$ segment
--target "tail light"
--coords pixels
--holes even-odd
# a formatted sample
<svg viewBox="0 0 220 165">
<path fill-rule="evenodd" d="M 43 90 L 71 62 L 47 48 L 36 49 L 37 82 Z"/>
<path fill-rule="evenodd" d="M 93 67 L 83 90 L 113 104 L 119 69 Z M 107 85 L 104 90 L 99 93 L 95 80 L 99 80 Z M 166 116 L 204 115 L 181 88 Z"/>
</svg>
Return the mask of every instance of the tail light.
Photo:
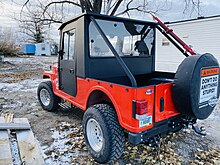
<svg viewBox="0 0 220 165">
<path fill-rule="evenodd" d="M 139 120 L 144 118 L 147 117 L 147 101 L 145 100 L 137 100 L 133 101 L 133 117 Z"/>
<path fill-rule="evenodd" d="M 147 104 L 146 100 L 137 100 L 136 103 L 136 114 L 141 115 L 148 113 L 147 112 Z"/>
</svg>

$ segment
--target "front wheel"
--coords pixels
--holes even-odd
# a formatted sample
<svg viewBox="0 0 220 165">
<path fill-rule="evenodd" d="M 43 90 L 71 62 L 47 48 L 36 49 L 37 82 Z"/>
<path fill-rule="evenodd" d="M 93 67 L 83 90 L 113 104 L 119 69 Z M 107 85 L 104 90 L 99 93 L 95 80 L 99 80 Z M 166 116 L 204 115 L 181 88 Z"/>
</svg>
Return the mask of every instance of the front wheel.
<svg viewBox="0 0 220 165">
<path fill-rule="evenodd" d="M 121 156 L 123 152 L 125 139 L 123 130 L 118 121 L 116 113 L 114 109 L 110 106 L 106 104 L 97 104 L 88 108 L 85 113 L 83 119 L 83 128 L 85 140 L 86 144 L 87 144 L 88 150 L 92 156 L 97 162 L 102 163 L 106 163 L 115 160 Z"/>
<path fill-rule="evenodd" d="M 53 93 L 52 85 L 51 81 L 45 81 L 47 82 L 43 82 L 39 84 L 37 92 L 38 99 L 41 106 L 44 110 L 50 111 L 54 111 L 58 109 L 59 107 L 58 103 L 59 104 L 61 100 L 61 99 Z"/>
</svg>

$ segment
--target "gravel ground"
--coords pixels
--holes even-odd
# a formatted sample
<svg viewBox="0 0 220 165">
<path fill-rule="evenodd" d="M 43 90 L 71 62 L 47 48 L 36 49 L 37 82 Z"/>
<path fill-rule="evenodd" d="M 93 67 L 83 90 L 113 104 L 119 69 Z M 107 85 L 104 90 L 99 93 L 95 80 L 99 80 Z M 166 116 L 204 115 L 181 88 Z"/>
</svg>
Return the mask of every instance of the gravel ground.
<svg viewBox="0 0 220 165">
<path fill-rule="evenodd" d="M 43 81 L 42 76 L 43 70 L 48 70 L 50 65 L 57 61 L 57 57 L 35 57 L 17 58 L 5 58 L 5 62 L 0 64 L 0 114 L 9 112 L 13 113 L 15 117 L 26 117 L 30 122 L 34 133 L 39 142 L 47 164 L 97 164 L 88 153 L 83 138 L 81 122 L 83 112 L 77 108 L 66 110 L 61 109 L 56 112 L 46 112 L 39 106 L 36 95 L 36 92 L 38 84 Z M 198 124 L 206 126 L 207 136 L 203 137 L 196 134 L 190 129 L 185 129 L 177 133 L 171 134 L 161 140 L 160 147 L 149 147 L 143 144 L 135 146 L 126 143 L 125 151 L 120 159 L 112 164 L 220 164 L 220 126 L 220 102 L 211 116 L 207 119 L 203 121 L 199 121 Z"/>
</svg>

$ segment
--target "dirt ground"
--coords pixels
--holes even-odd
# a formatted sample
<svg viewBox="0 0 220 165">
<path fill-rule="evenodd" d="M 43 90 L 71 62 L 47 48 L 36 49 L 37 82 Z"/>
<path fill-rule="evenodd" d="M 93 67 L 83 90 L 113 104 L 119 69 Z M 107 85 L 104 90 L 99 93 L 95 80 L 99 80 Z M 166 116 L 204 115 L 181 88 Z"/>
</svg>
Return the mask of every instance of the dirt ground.
<svg viewBox="0 0 220 165">
<path fill-rule="evenodd" d="M 40 144 L 45 160 L 46 164 L 97 164 L 88 153 L 83 138 L 81 123 L 83 112 L 77 108 L 75 108 L 68 110 L 61 109 L 56 112 L 49 112 L 42 110 L 38 103 L 36 92 L 38 84 L 43 81 L 42 76 L 43 70 L 49 70 L 50 65 L 57 61 L 57 57 L 29 57 L 23 58 L 17 57 L 15 58 L 5 58 L 4 63 L 0 63 L 0 114 L 9 112 L 13 113 L 15 117 L 23 117 L 27 118 L 31 124 L 34 133 Z M 177 133 L 170 134 L 165 138 L 162 137 L 160 147 L 149 147 L 143 144 L 135 146 L 126 143 L 125 151 L 123 154 L 121 159 L 112 164 L 220 164 L 220 110 L 220 102 L 211 116 L 207 119 L 203 121 L 198 121 L 199 125 L 205 126 L 207 132 L 207 136 L 203 137 L 194 133 L 191 129 L 185 129 Z"/>
</svg>

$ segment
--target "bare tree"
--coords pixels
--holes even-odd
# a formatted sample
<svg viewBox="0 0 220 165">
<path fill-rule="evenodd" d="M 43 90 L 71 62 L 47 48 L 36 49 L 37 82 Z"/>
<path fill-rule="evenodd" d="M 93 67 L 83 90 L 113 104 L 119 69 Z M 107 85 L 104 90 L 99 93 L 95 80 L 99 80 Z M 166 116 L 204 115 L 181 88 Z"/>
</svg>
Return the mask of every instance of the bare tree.
<svg viewBox="0 0 220 165">
<path fill-rule="evenodd" d="M 196 12 L 198 17 L 201 17 L 202 15 L 201 8 L 202 0 L 184 0 L 185 2 L 185 6 L 183 12 L 183 14 L 189 13 L 190 17 L 194 12 Z"/>
<path fill-rule="evenodd" d="M 41 9 L 43 10 L 42 13 L 43 14 L 41 19 L 42 21 L 46 21 L 48 23 L 59 23 L 63 22 L 63 18 L 65 14 L 65 10 L 71 6 L 75 8 L 77 8 L 81 10 L 81 12 L 89 12 L 100 13 L 109 15 L 113 16 L 114 15 L 116 16 L 126 14 L 129 16 L 130 11 L 136 11 L 144 13 L 155 13 L 161 10 L 161 2 L 162 4 L 173 3 L 167 0 L 161 0 L 158 6 L 157 5 L 154 9 L 147 7 L 151 4 L 156 4 L 156 0 L 42 0 L 26 0 L 26 1 L 22 7 L 26 7 L 34 1 L 37 1 L 40 5 Z M 198 15 L 200 15 L 200 10 L 201 0 L 185 0 L 183 1 L 185 4 L 184 13 L 190 12 L 194 12 L 196 10 L 198 11 Z"/>
<path fill-rule="evenodd" d="M 129 16 L 129 12 L 134 11 L 142 12 L 146 13 L 153 12 L 157 12 L 157 9 L 153 10 L 149 10 L 147 7 L 149 3 L 154 3 L 154 0 L 48 0 L 40 1 L 42 0 L 37 0 L 40 5 L 41 9 L 43 10 L 42 15 L 41 21 L 43 21 L 49 23 L 59 23 L 63 22 L 64 15 L 62 18 L 63 11 L 64 12 L 67 8 L 72 7 L 77 8 L 81 10 L 81 12 L 89 12 L 107 14 L 107 15 L 116 16 L 126 14 Z M 35 0 L 28 0 L 24 3 L 23 8 L 21 13 L 22 13 L 24 8 L 27 8 L 29 3 L 30 5 Z M 42 4 L 46 4 L 47 5 L 42 5 Z M 167 0 L 163 1 L 167 2 Z"/>
<path fill-rule="evenodd" d="M 19 22 L 19 26 L 21 30 L 20 32 L 21 32 L 28 36 L 28 37 L 31 42 L 38 43 L 43 42 L 44 37 L 43 36 L 43 32 L 44 26 L 43 22 L 42 22 L 40 17 L 38 17 L 38 13 L 37 12 L 31 13 L 33 12 L 29 13 L 24 17 L 21 17 L 23 18 L 18 20 Z"/>
<path fill-rule="evenodd" d="M 51 25 L 53 23 L 62 23 L 66 17 L 68 13 L 73 15 L 73 11 L 76 10 L 79 12 L 89 12 L 105 14 L 113 16 L 126 15 L 130 17 L 130 13 L 136 11 L 134 12 L 149 13 L 155 13 L 166 8 L 168 10 L 171 8 L 167 8 L 167 4 L 172 2 L 165 0 L 161 0 L 156 4 L 156 0 L 26 0 L 23 5 L 19 20 L 21 25 L 20 26 L 23 30 L 21 31 L 31 37 L 34 42 L 43 42 L 43 36 L 44 28 Z M 200 10 L 201 0 L 184 0 L 185 6 L 183 12 L 185 13 L 197 11 L 199 16 Z"/>
<path fill-rule="evenodd" d="M 35 43 L 39 43 L 44 41 L 44 37 L 45 29 L 52 23 L 50 22 L 57 23 L 62 23 L 60 19 L 59 21 L 59 17 L 56 16 L 56 19 L 54 19 L 54 15 L 52 15 L 46 11 L 44 11 L 45 6 L 39 1 L 36 2 L 38 3 L 28 3 L 28 0 L 23 7 L 19 18 L 13 18 L 19 22 L 20 32 L 26 35 L 29 41 Z M 46 15 L 46 19 L 45 17 Z"/>
</svg>

